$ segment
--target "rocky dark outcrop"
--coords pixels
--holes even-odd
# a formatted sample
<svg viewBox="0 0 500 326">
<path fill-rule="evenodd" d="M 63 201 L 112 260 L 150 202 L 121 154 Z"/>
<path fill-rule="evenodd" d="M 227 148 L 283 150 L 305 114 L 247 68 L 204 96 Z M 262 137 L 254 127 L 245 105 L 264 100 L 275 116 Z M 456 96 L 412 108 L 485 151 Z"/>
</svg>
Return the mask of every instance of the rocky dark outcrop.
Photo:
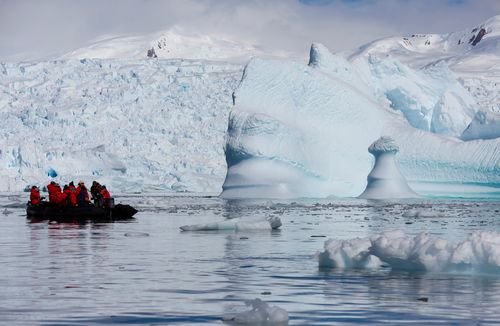
<svg viewBox="0 0 500 326">
<path fill-rule="evenodd" d="M 486 34 L 486 30 L 483 28 L 481 28 L 477 35 L 473 35 L 469 41 L 469 43 L 473 45 L 474 46 L 478 44 L 484 36 Z"/>
<path fill-rule="evenodd" d="M 154 48 L 152 48 L 148 50 L 147 53 L 147 57 L 152 58 L 157 58 L 157 56 L 155 52 Z"/>
</svg>

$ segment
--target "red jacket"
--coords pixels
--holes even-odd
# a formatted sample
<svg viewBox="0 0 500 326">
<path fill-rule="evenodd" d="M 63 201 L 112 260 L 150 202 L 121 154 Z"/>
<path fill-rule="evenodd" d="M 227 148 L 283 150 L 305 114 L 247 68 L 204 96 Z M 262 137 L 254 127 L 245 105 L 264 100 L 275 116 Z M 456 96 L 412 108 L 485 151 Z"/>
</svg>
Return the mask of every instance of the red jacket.
<svg viewBox="0 0 500 326">
<path fill-rule="evenodd" d="M 77 202 L 76 189 L 71 189 L 71 187 L 68 189 L 64 190 L 65 199 L 69 204 L 71 206 L 77 206 Z"/>
<path fill-rule="evenodd" d="M 111 197 L 109 192 L 106 188 L 102 188 L 100 191 L 100 193 L 102 197 L 102 207 L 109 207 L 110 203 L 110 199 Z"/>
<path fill-rule="evenodd" d="M 80 204 L 89 203 L 90 201 L 90 199 L 87 188 L 86 189 L 85 185 L 80 185 L 76 188 L 76 192 L 77 202 Z"/>
<path fill-rule="evenodd" d="M 41 199 L 39 190 L 36 188 L 32 188 L 30 194 L 30 198 L 31 204 L 36 205 L 40 203 Z"/>
<path fill-rule="evenodd" d="M 103 188 L 100 192 L 103 198 L 103 199 L 107 199 L 111 198 L 109 191 L 107 189 Z"/>
<path fill-rule="evenodd" d="M 75 186 L 69 186 L 70 193 L 69 197 L 70 203 L 72 206 L 77 206 L 77 190 Z"/>
<path fill-rule="evenodd" d="M 60 186 L 56 184 L 49 184 L 47 187 L 47 189 L 49 193 L 49 202 L 58 203 L 62 203 L 65 199 L 65 197 L 61 190 Z"/>
</svg>

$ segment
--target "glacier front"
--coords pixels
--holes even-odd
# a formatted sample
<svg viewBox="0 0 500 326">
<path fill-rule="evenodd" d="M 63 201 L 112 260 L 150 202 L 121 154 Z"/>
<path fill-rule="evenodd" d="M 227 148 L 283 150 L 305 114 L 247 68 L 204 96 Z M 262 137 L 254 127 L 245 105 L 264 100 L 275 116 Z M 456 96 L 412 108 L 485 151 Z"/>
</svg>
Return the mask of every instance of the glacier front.
<svg viewBox="0 0 500 326">
<path fill-rule="evenodd" d="M 232 93 L 241 78 L 242 65 L 194 60 L 164 60 L 156 59 L 128 60 L 82 59 L 78 60 L 60 60 L 41 62 L 0 63 L 0 191 L 19 191 L 30 185 L 44 186 L 53 179 L 62 184 L 82 179 L 89 183 L 95 179 L 106 185 L 111 192 L 167 192 L 171 191 L 220 192 L 226 169 L 223 146 Z"/>
<path fill-rule="evenodd" d="M 434 133 L 411 125 L 411 118 L 392 109 L 378 97 L 374 89 L 383 89 L 390 80 L 395 80 L 393 71 L 379 70 L 380 61 L 367 57 L 366 61 L 355 65 L 331 54 L 322 45 L 313 45 L 309 65 L 294 62 L 254 59 L 246 67 L 242 81 L 235 95 L 235 105 L 230 115 L 225 153 L 228 167 L 222 195 L 227 198 L 238 197 L 297 197 L 358 196 L 366 186 L 366 175 L 370 172 L 373 162 L 366 150 L 371 143 L 385 135 L 392 137 L 400 146 L 399 164 L 412 189 L 421 195 L 442 195 L 452 189 L 459 197 L 463 192 L 482 191 L 496 193 L 500 192 L 500 139 L 480 140 L 465 142 L 456 137 Z M 425 99 L 433 90 L 411 86 L 417 100 Z M 377 77 L 382 81 L 378 84 L 372 74 L 364 75 L 356 72 L 364 70 L 363 66 L 384 76 Z M 394 91 L 402 93 L 408 84 L 401 82 L 390 84 Z M 456 96 L 469 97 L 467 91 L 458 91 L 451 79 L 448 84 L 456 91 Z M 451 78 L 446 72 L 447 66 L 442 66 L 442 73 L 433 72 L 445 78 Z M 470 107 L 466 100 L 457 110 Z M 404 74 L 399 73 L 396 78 L 401 79 Z"/>
</svg>

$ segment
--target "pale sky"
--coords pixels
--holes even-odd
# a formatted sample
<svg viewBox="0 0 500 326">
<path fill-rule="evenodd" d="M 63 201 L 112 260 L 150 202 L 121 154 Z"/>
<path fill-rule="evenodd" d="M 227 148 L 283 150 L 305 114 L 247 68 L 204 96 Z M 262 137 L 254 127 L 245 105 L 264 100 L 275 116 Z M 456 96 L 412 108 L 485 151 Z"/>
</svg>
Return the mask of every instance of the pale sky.
<svg viewBox="0 0 500 326">
<path fill-rule="evenodd" d="M 41 59 L 67 52 L 108 36 L 147 34 L 164 30 L 176 25 L 194 33 L 210 33 L 243 40 L 270 50 L 282 50 L 298 54 L 307 52 L 311 42 L 321 42 L 334 52 L 353 49 L 370 41 L 389 36 L 399 36 L 417 33 L 446 33 L 468 29 L 500 13 L 500 0 L 0 0 L 0 61 Z"/>
</svg>

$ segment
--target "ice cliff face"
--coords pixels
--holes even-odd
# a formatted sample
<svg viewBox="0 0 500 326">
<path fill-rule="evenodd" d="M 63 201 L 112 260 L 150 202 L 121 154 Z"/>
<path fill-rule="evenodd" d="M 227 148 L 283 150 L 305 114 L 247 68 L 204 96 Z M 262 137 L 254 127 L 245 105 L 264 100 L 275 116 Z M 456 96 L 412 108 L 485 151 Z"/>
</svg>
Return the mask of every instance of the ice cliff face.
<svg viewBox="0 0 500 326">
<path fill-rule="evenodd" d="M 182 191 L 219 192 L 226 168 L 223 151 L 224 138 L 232 92 L 241 77 L 242 69 L 240 65 L 210 63 L 190 60 L 81 60 L 12 64 L 0 64 L 0 191 L 21 190 L 29 184 L 46 185 L 52 176 L 63 184 L 73 180 L 100 180 L 112 191 Z"/>
<path fill-rule="evenodd" d="M 464 184 L 500 185 L 500 139 L 464 143 L 456 138 L 444 137 L 411 126 L 408 121 L 415 122 L 416 118 L 399 114 L 377 96 L 376 88 L 387 89 L 386 85 L 392 83 L 395 93 L 403 93 L 408 84 L 414 92 L 416 102 L 426 97 L 425 83 L 416 88 L 412 75 L 418 76 L 411 68 L 395 66 L 393 70 L 377 70 L 379 64 L 368 57 L 365 62 L 354 64 L 332 55 L 321 45 L 313 45 L 309 66 L 291 62 L 254 60 L 246 67 L 243 79 L 236 93 L 236 104 L 230 116 L 226 153 L 228 172 L 223 188 L 223 196 L 230 197 L 267 196 L 286 197 L 315 196 L 357 196 L 362 192 L 366 183 L 365 177 L 371 169 L 371 161 L 365 150 L 373 140 L 383 135 L 391 135 L 400 146 L 400 161 L 402 173 L 424 194 L 434 194 L 442 184 Z M 372 73 L 361 74 L 363 66 L 379 73 L 380 84 L 375 82 Z M 447 77 L 447 67 L 443 67 L 439 75 Z M 403 85 L 397 88 L 395 80 L 399 80 Z M 467 98 L 467 93 L 463 90 L 459 94 Z M 383 61 L 383 65 L 391 65 L 391 61 Z M 400 78 L 404 69 L 409 71 Z"/>
</svg>

